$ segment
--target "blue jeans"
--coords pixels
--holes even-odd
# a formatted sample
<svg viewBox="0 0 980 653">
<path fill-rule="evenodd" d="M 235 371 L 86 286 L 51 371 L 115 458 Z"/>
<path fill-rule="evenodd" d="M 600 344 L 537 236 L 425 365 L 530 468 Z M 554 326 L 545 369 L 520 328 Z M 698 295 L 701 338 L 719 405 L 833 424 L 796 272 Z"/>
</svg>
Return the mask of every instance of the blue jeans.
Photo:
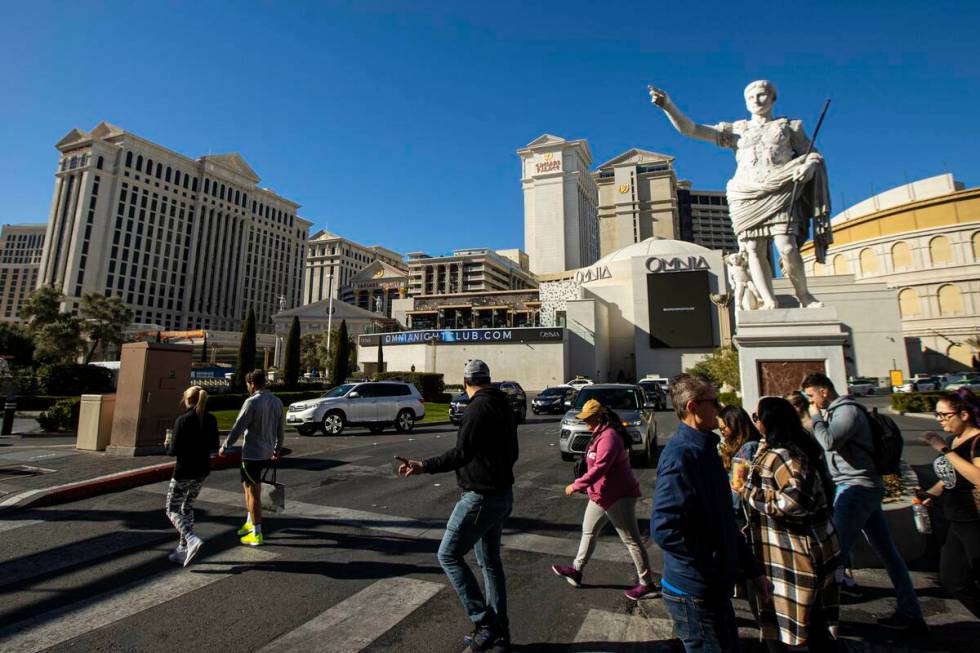
<svg viewBox="0 0 980 653">
<path fill-rule="evenodd" d="M 484 495 L 468 491 L 463 493 L 450 517 L 438 551 L 438 561 L 448 577 L 471 621 L 475 624 L 498 626 L 506 630 L 509 626 L 507 615 L 507 604 L 505 578 L 500 552 L 502 528 L 512 509 L 513 493 L 509 490 L 501 495 Z M 483 571 L 486 599 L 481 591 L 475 576 L 465 560 L 465 554 L 475 548 L 477 562 Z"/>
<path fill-rule="evenodd" d="M 834 503 L 834 520 L 840 543 L 842 560 L 847 560 L 850 550 L 859 534 L 863 532 L 867 540 L 884 564 L 896 592 L 898 612 L 909 617 L 922 618 L 922 609 L 915 591 L 905 562 L 896 548 L 881 507 L 884 490 L 857 486 L 838 485 Z"/>
<path fill-rule="evenodd" d="M 682 643 L 686 653 L 735 653 L 739 650 L 737 629 L 735 616 L 730 599 L 722 597 L 709 600 L 686 595 L 680 596 L 664 587 L 662 591 L 663 605 L 674 621 L 675 633 Z"/>
</svg>

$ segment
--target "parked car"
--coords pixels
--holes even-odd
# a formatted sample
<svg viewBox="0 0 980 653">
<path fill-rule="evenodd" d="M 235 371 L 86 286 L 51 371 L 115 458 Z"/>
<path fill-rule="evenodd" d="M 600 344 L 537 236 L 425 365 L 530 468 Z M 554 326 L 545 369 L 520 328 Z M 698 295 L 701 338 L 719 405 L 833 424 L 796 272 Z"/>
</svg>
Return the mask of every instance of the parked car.
<svg viewBox="0 0 980 653">
<path fill-rule="evenodd" d="M 575 388 L 579 388 L 584 386 L 593 384 L 592 380 L 582 376 L 577 376 L 573 379 L 568 381 L 564 384 Z"/>
<path fill-rule="evenodd" d="M 645 394 L 641 386 L 630 384 L 593 384 L 584 387 L 579 391 L 571 408 L 565 415 L 561 423 L 559 442 L 559 449 L 563 460 L 570 461 L 583 454 L 593 434 L 583 420 L 578 420 L 575 416 L 589 399 L 596 399 L 605 406 L 615 411 L 628 431 L 632 440 L 631 457 L 640 464 L 649 465 L 656 450 L 657 427 L 654 417 L 653 404 L 646 401 Z"/>
<path fill-rule="evenodd" d="M 562 414 L 567 410 L 565 403 L 573 398 L 577 391 L 571 386 L 564 385 L 546 388 L 533 399 L 531 403 L 531 410 L 536 415 L 543 413 L 554 414 Z"/>
<path fill-rule="evenodd" d="M 647 401 L 653 404 L 656 411 L 667 410 L 667 394 L 662 384 L 655 380 L 641 380 L 638 384 L 644 391 Z"/>
<path fill-rule="evenodd" d="M 853 377 L 848 384 L 848 394 L 855 395 L 873 395 L 879 387 L 877 379 L 866 377 Z"/>
<path fill-rule="evenodd" d="M 964 386 L 974 392 L 980 392 L 980 374 L 974 373 L 962 373 L 958 374 L 950 375 L 943 387 L 944 390 L 956 391 Z"/>
<path fill-rule="evenodd" d="M 527 406 L 527 400 L 525 392 L 518 382 L 514 381 L 491 382 L 491 387 L 496 388 L 507 394 L 509 403 L 518 423 L 522 423 L 526 420 Z M 470 399 L 465 391 L 454 397 L 450 403 L 449 416 L 451 422 L 457 426 L 461 423 L 463 410 L 468 406 Z"/>
<path fill-rule="evenodd" d="M 346 383 L 331 389 L 320 398 L 292 403 L 287 410 L 286 424 L 297 430 L 301 435 L 311 435 L 319 429 L 326 435 L 340 435 L 347 426 L 367 426 L 372 433 L 380 433 L 389 426 L 394 426 L 398 432 L 405 433 L 412 431 L 416 422 L 425 416 L 424 402 L 417 388 L 411 383 L 385 381 L 376 382 Z"/>
<path fill-rule="evenodd" d="M 899 393 L 934 391 L 941 388 L 941 382 L 939 378 L 934 376 L 917 375 L 900 386 L 893 387 L 894 392 Z"/>
</svg>

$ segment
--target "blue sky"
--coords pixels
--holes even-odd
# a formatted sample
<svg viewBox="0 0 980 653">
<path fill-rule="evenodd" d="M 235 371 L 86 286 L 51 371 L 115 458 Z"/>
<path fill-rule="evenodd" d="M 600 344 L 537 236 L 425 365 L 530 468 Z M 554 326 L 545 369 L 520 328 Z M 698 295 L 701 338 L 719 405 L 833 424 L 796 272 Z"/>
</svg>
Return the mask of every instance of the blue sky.
<svg viewBox="0 0 980 653">
<path fill-rule="evenodd" d="M 302 204 L 301 216 L 359 242 L 438 254 L 457 247 L 523 247 L 523 203 L 516 150 L 543 133 L 589 140 L 596 165 L 634 146 L 674 155 L 679 175 L 701 188 L 721 189 L 735 167 L 730 152 L 680 137 L 647 101 L 646 83 L 661 85 L 692 118 L 709 123 L 745 117 L 741 91 L 750 79 L 771 78 L 780 90 L 776 113 L 802 119 L 810 130 L 826 96 L 834 101 L 818 143 L 828 160 L 834 211 L 906 181 L 951 171 L 969 187 L 980 183 L 980 72 L 976 28 L 980 21 L 980 4 L 957 2 L 768 3 L 566 2 L 38 2 L 6 4 L 0 30 L 0 74 L 6 88 L 0 114 L 6 155 L 0 159 L 0 221 L 11 223 L 45 221 L 51 197 L 57 140 L 72 127 L 90 129 L 103 119 L 191 157 L 238 150 L 272 189 Z"/>
</svg>

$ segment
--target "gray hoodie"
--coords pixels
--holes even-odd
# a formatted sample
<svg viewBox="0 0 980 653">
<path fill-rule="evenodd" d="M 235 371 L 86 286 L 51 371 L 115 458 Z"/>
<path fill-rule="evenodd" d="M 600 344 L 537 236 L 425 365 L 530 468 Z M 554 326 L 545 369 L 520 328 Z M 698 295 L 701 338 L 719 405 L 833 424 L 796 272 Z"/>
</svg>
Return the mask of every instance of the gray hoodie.
<svg viewBox="0 0 980 653">
<path fill-rule="evenodd" d="M 859 486 L 871 488 L 883 488 L 883 481 L 876 471 L 873 457 L 874 443 L 871 428 L 867 418 L 851 396 L 845 395 L 837 398 L 828 407 L 826 420 L 822 417 L 814 417 L 813 422 L 813 434 L 827 454 L 828 467 L 835 485 Z"/>
<path fill-rule="evenodd" d="M 255 392 L 245 400 L 238 417 L 223 444 L 225 448 L 233 446 L 240 436 L 245 435 L 242 450 L 242 460 L 268 460 L 282 447 L 284 439 L 284 423 L 282 402 L 266 388 Z"/>
</svg>

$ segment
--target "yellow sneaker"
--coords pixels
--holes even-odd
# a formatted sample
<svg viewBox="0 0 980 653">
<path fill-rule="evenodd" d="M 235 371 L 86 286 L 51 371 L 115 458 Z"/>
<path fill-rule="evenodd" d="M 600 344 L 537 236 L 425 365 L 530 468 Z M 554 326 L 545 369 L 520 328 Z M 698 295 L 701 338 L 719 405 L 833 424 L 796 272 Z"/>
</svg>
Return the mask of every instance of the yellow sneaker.
<svg viewBox="0 0 980 653">
<path fill-rule="evenodd" d="M 251 546 L 261 546 L 263 543 L 263 535 L 250 532 L 250 533 L 240 538 L 240 542 L 244 545 Z"/>
<path fill-rule="evenodd" d="M 247 534 L 253 531 L 253 525 L 250 521 L 246 521 L 245 523 L 236 533 L 240 536 L 248 535 Z"/>
</svg>

